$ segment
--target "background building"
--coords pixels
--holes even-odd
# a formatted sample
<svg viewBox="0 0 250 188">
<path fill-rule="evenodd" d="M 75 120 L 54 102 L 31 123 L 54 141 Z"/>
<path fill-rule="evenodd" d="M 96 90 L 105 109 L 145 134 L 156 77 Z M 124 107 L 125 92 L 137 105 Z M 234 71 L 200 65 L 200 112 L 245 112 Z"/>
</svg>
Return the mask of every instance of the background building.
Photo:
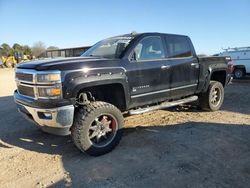
<svg viewBox="0 0 250 188">
<path fill-rule="evenodd" d="M 62 49 L 58 49 L 46 50 L 45 55 L 47 55 L 45 56 L 49 58 L 62 57 L 75 57 L 79 56 L 84 52 L 90 48 L 92 46 L 85 46 L 83 47 L 67 48 Z"/>
</svg>

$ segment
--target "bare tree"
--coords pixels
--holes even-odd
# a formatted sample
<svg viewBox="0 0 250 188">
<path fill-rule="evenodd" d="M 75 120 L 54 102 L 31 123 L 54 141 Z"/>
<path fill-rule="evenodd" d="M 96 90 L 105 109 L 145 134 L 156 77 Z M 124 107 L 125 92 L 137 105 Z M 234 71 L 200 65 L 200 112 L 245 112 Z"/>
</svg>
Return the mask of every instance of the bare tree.
<svg viewBox="0 0 250 188">
<path fill-rule="evenodd" d="M 58 47 L 54 46 L 50 46 L 46 49 L 49 50 L 55 50 L 60 49 Z"/>
<path fill-rule="evenodd" d="M 39 41 L 35 43 L 34 44 L 32 48 L 32 54 L 36 57 L 42 57 L 43 56 L 46 49 L 46 47 L 44 43 L 40 41 Z"/>
</svg>

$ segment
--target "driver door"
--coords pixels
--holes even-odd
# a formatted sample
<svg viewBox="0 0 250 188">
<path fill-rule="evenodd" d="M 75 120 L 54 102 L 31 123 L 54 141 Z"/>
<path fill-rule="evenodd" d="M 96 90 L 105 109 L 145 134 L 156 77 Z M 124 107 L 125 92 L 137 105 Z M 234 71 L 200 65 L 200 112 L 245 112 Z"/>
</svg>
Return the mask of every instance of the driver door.
<svg viewBox="0 0 250 188">
<path fill-rule="evenodd" d="M 163 42 L 161 36 L 148 36 L 141 39 L 135 47 L 132 53 L 132 57 L 130 61 L 129 66 L 127 70 L 128 81 L 129 85 L 132 104 L 136 105 L 140 105 L 153 103 L 159 101 L 159 99 L 164 99 L 168 97 L 169 93 L 168 89 L 170 89 L 169 82 L 165 82 L 169 76 L 168 71 L 166 64 L 165 51 L 164 52 Z"/>
</svg>

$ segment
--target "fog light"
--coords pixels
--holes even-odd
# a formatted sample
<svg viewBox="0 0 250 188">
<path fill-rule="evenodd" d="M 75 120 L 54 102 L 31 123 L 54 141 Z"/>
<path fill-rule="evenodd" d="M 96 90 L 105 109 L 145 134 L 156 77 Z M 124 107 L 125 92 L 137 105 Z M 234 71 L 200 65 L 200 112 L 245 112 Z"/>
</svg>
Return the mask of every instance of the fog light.
<svg viewBox="0 0 250 188">
<path fill-rule="evenodd" d="M 51 120 L 52 118 L 52 114 L 49 112 L 38 112 L 38 116 L 40 119 Z"/>
<path fill-rule="evenodd" d="M 45 111 L 44 115 L 46 118 L 51 119 L 52 119 L 52 114 L 50 113 L 46 113 Z"/>
</svg>

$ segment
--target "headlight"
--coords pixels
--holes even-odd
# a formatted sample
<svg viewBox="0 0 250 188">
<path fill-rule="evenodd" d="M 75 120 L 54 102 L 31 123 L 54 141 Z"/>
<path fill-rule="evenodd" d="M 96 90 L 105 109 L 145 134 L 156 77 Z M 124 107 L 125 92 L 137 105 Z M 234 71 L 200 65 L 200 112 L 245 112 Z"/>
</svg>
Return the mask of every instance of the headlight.
<svg viewBox="0 0 250 188">
<path fill-rule="evenodd" d="M 61 77 L 60 73 L 50 73 L 46 74 L 37 74 L 37 82 L 40 83 L 44 83 L 48 82 L 46 83 L 55 82 L 59 82 L 61 81 Z"/>
<path fill-rule="evenodd" d="M 40 87 L 39 89 L 38 87 L 38 92 L 39 98 L 60 98 L 62 93 L 61 91 L 61 87 L 50 87 L 48 88 L 44 87 Z"/>
<path fill-rule="evenodd" d="M 45 70 L 44 72 L 40 72 L 36 74 L 36 76 L 37 92 L 38 98 L 45 99 L 58 99 L 62 97 L 62 90 L 61 79 L 61 75 L 60 71 L 46 72 Z"/>
</svg>

